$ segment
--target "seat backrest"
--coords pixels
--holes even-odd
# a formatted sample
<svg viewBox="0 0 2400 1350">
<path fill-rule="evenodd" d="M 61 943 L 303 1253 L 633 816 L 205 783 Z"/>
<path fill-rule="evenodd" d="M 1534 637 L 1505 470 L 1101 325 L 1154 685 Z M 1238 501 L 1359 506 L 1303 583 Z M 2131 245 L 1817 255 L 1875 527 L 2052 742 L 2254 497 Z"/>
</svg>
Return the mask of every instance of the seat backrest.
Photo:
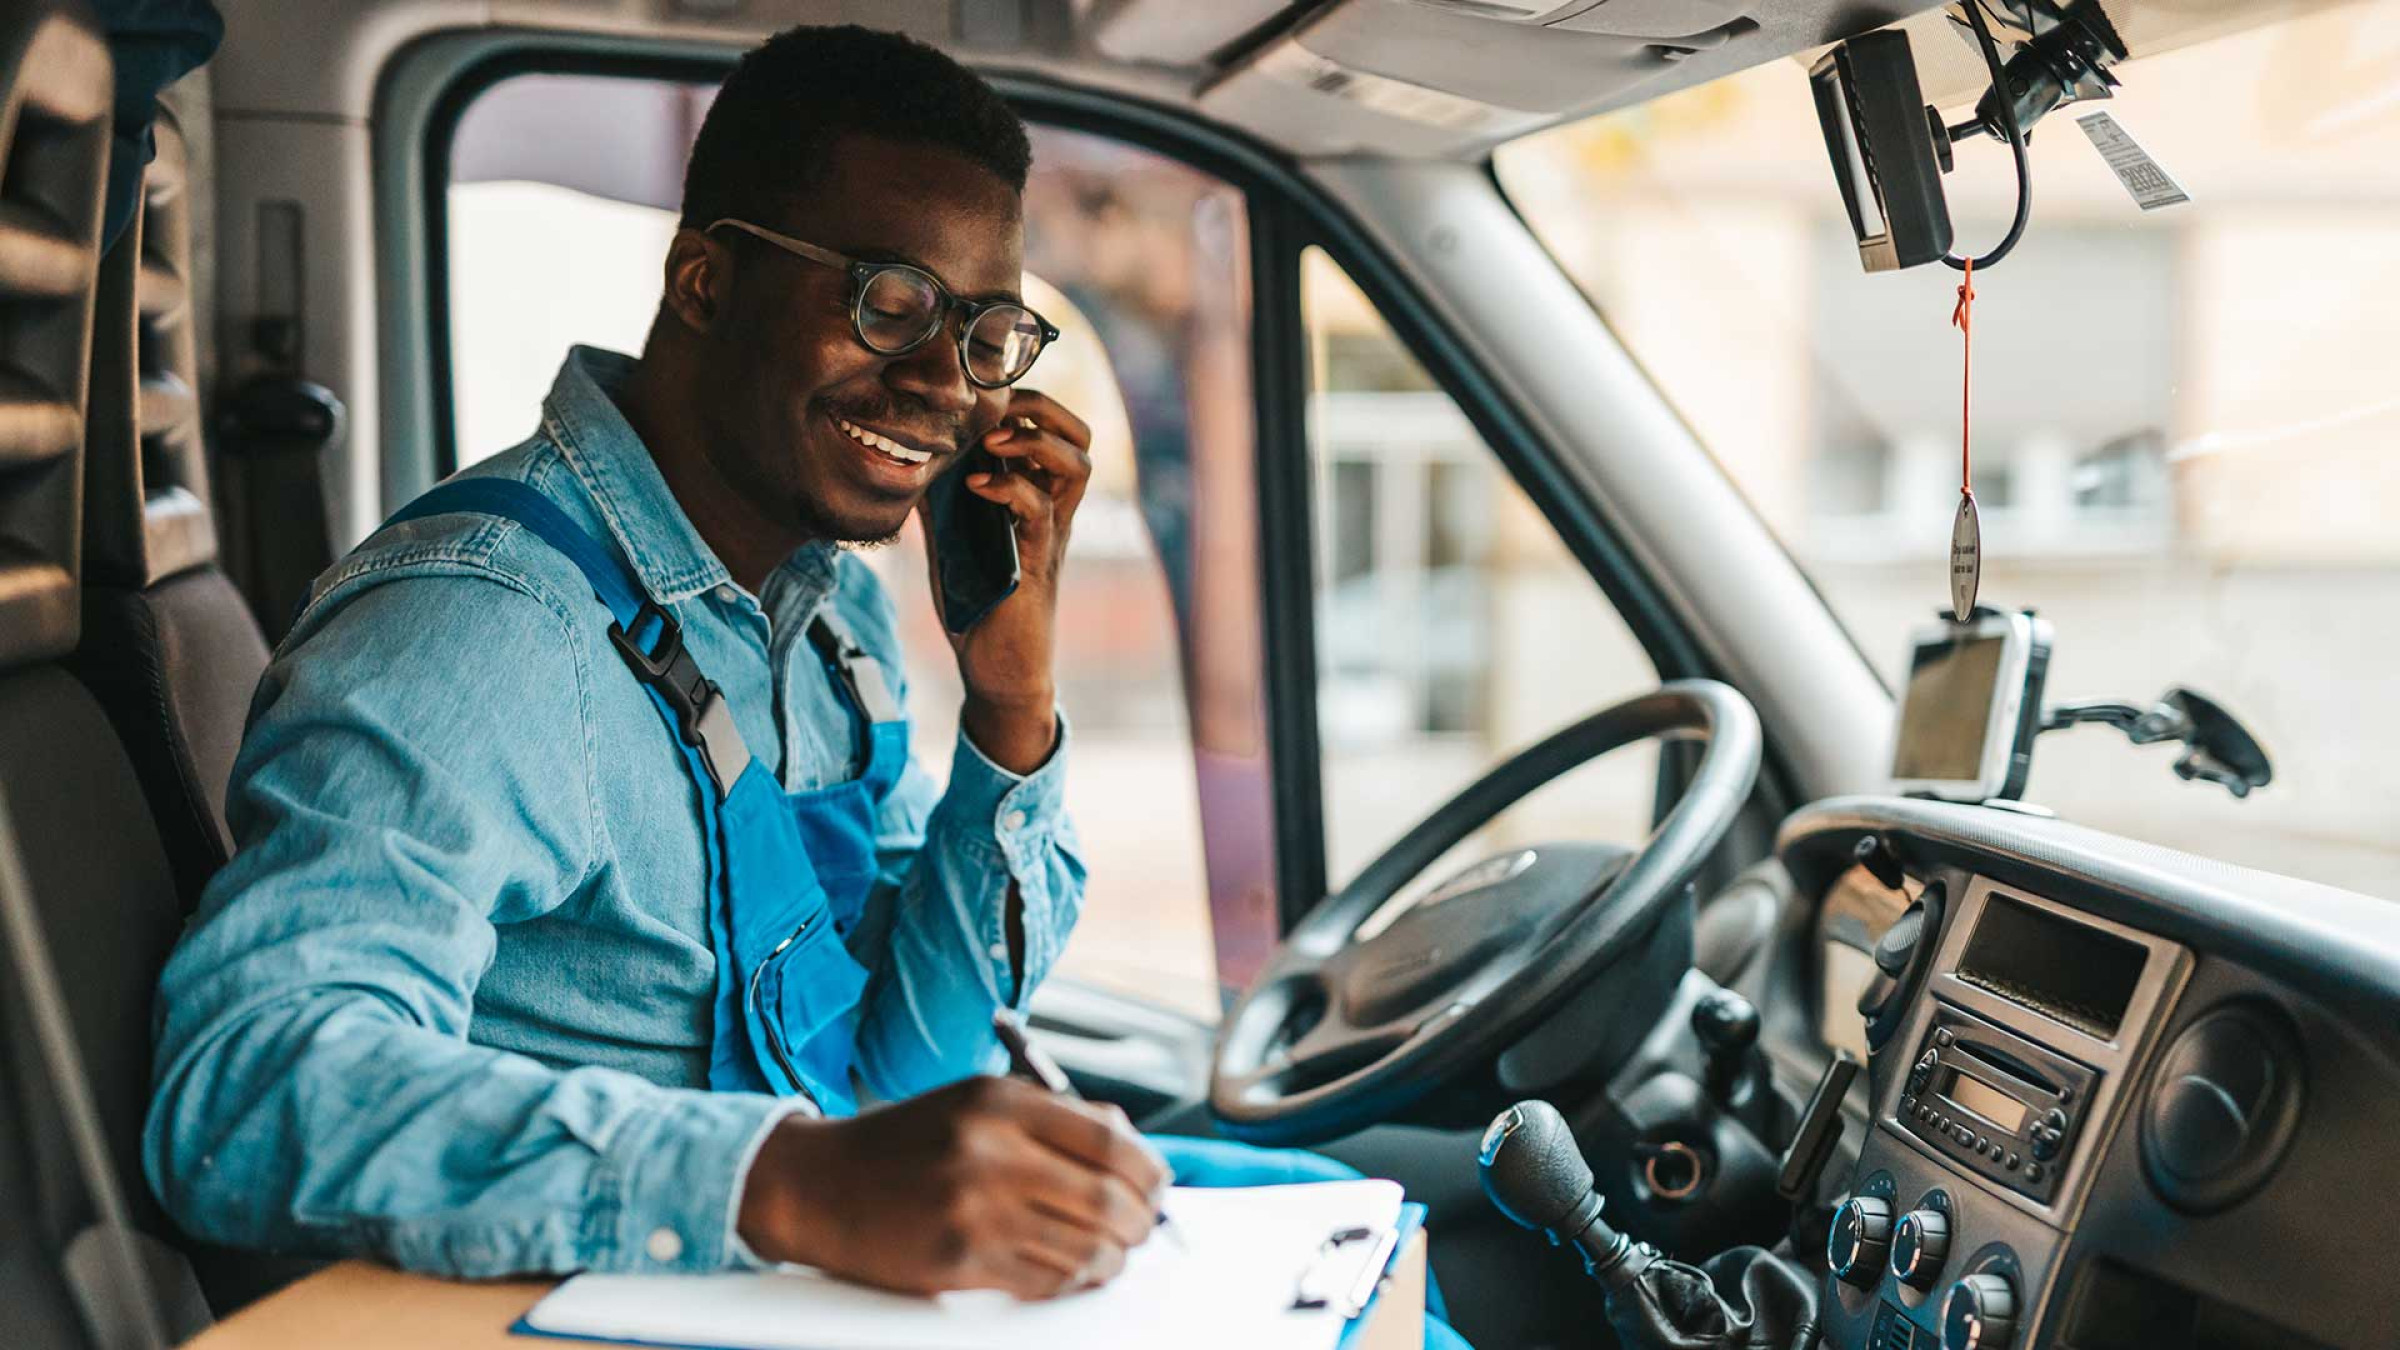
<svg viewBox="0 0 2400 1350">
<path fill-rule="evenodd" d="M 182 923 L 156 832 L 128 761 L 100 707 L 60 664 L 78 641 L 81 452 L 112 82 L 109 54 L 79 0 L 10 0 L 0 7 L 0 786 L 24 859 L 9 871 L 14 910 L 36 921 L 8 927 L 15 975 L 5 980 L 6 1082 L 12 1090 L 0 1167 L 0 1317 L 10 1345 L 141 1345 L 191 1329 L 196 1300 L 165 1308 L 151 1284 L 105 1256 L 124 1249 L 127 1224 L 157 1237 L 172 1232 L 144 1183 L 138 1161 L 150 1066 L 150 1011 L 157 972 Z M 73 1053 L 33 1055 L 41 1005 L 24 980 L 27 947 L 47 947 L 37 968 L 57 970 L 49 1047 Z M 175 1294 L 197 1300 L 184 1275 Z"/>
<path fill-rule="evenodd" d="M 185 912 L 228 854 L 224 794 L 252 695 L 270 655 L 250 610 L 219 565 L 197 402 L 187 148 L 174 114 L 162 106 L 154 130 L 157 154 L 145 174 L 142 207 L 101 263 L 90 388 L 85 478 L 82 639 L 70 665 L 107 711 L 131 759 L 158 828 Z"/>
</svg>

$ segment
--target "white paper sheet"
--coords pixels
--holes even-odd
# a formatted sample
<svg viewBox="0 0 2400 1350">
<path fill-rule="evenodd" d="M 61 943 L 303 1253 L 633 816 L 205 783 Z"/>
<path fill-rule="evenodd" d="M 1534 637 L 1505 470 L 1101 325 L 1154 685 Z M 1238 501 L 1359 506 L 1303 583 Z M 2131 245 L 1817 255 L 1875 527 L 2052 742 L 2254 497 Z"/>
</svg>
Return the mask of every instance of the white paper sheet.
<svg viewBox="0 0 2400 1350">
<path fill-rule="evenodd" d="M 1130 1254 L 1124 1273 L 1104 1287 L 1043 1302 L 1021 1303 L 1004 1294 L 977 1292 L 920 1298 L 861 1288 L 797 1266 L 770 1272 L 682 1276 L 582 1275 L 565 1282 L 527 1313 L 526 1323 L 537 1331 L 590 1338 L 736 1350 L 1157 1350 L 1332 1350 L 1345 1324 L 1337 1312 L 1291 1310 L 1296 1284 L 1329 1234 L 1344 1227 L 1387 1230 L 1397 1223 L 1403 1192 L 1395 1182 L 1369 1180 L 1251 1188 L 1173 1188 L 1164 1205 L 1181 1237 L 1157 1235 Z"/>
</svg>

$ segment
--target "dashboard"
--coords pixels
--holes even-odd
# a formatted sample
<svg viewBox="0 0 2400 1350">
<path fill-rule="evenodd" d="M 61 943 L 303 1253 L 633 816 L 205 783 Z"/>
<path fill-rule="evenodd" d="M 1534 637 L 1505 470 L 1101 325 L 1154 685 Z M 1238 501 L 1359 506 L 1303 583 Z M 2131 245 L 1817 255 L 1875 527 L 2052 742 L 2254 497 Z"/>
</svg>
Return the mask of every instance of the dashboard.
<svg viewBox="0 0 2400 1350">
<path fill-rule="evenodd" d="M 1785 822 L 1777 852 L 1803 900 L 1781 989 L 1787 1033 L 1867 1061 L 1850 1101 L 1847 1148 L 1828 1173 L 1821 1314 L 1826 1346 L 1878 1350 L 2134 1350 L 2400 1346 L 2400 1283 L 2382 1274 L 2400 1240 L 2400 908 L 2381 900 L 2215 863 L 2019 812 L 1864 796 L 1816 803 Z"/>
</svg>

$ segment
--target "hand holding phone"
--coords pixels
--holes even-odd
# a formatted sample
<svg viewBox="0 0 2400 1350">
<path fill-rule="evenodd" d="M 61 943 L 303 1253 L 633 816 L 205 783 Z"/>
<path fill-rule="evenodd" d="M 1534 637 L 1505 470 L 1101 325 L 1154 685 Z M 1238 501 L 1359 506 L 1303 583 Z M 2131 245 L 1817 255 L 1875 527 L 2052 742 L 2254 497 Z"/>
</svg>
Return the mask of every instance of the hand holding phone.
<svg viewBox="0 0 2400 1350">
<path fill-rule="evenodd" d="M 963 635 L 1017 589 L 1020 578 L 1015 516 L 1008 506 L 976 495 L 965 486 L 969 474 L 1004 471 L 999 459 L 979 444 L 926 490 L 926 526 L 931 536 L 939 609 L 945 628 L 953 637 Z"/>
<path fill-rule="evenodd" d="M 1090 427 L 1074 414 L 1039 392 L 1014 388 L 998 423 L 983 433 L 953 472 L 936 481 L 925 502 L 926 538 L 938 605 L 956 653 L 966 696 L 961 711 L 961 729 L 992 762 L 1014 773 L 1030 773 L 1047 759 L 1056 741 L 1055 633 L 1061 571 L 1075 512 L 1090 482 Z"/>
</svg>

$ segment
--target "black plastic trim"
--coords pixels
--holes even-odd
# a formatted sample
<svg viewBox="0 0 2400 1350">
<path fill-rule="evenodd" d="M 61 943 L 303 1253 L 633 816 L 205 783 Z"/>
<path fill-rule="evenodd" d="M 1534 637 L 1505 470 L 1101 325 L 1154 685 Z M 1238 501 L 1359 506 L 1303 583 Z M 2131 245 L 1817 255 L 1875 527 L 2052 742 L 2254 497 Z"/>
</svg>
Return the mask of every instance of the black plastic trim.
<svg viewBox="0 0 2400 1350">
<path fill-rule="evenodd" d="M 1300 264 L 1308 240 L 1284 203 L 1250 194 L 1253 396 L 1255 411 L 1255 483 L 1259 537 L 1260 612 L 1267 663 L 1264 678 L 1274 813 L 1279 930 L 1289 932 L 1329 892 L 1321 745 L 1318 723 L 1313 472 L 1306 430 L 1309 371 Z"/>
</svg>

